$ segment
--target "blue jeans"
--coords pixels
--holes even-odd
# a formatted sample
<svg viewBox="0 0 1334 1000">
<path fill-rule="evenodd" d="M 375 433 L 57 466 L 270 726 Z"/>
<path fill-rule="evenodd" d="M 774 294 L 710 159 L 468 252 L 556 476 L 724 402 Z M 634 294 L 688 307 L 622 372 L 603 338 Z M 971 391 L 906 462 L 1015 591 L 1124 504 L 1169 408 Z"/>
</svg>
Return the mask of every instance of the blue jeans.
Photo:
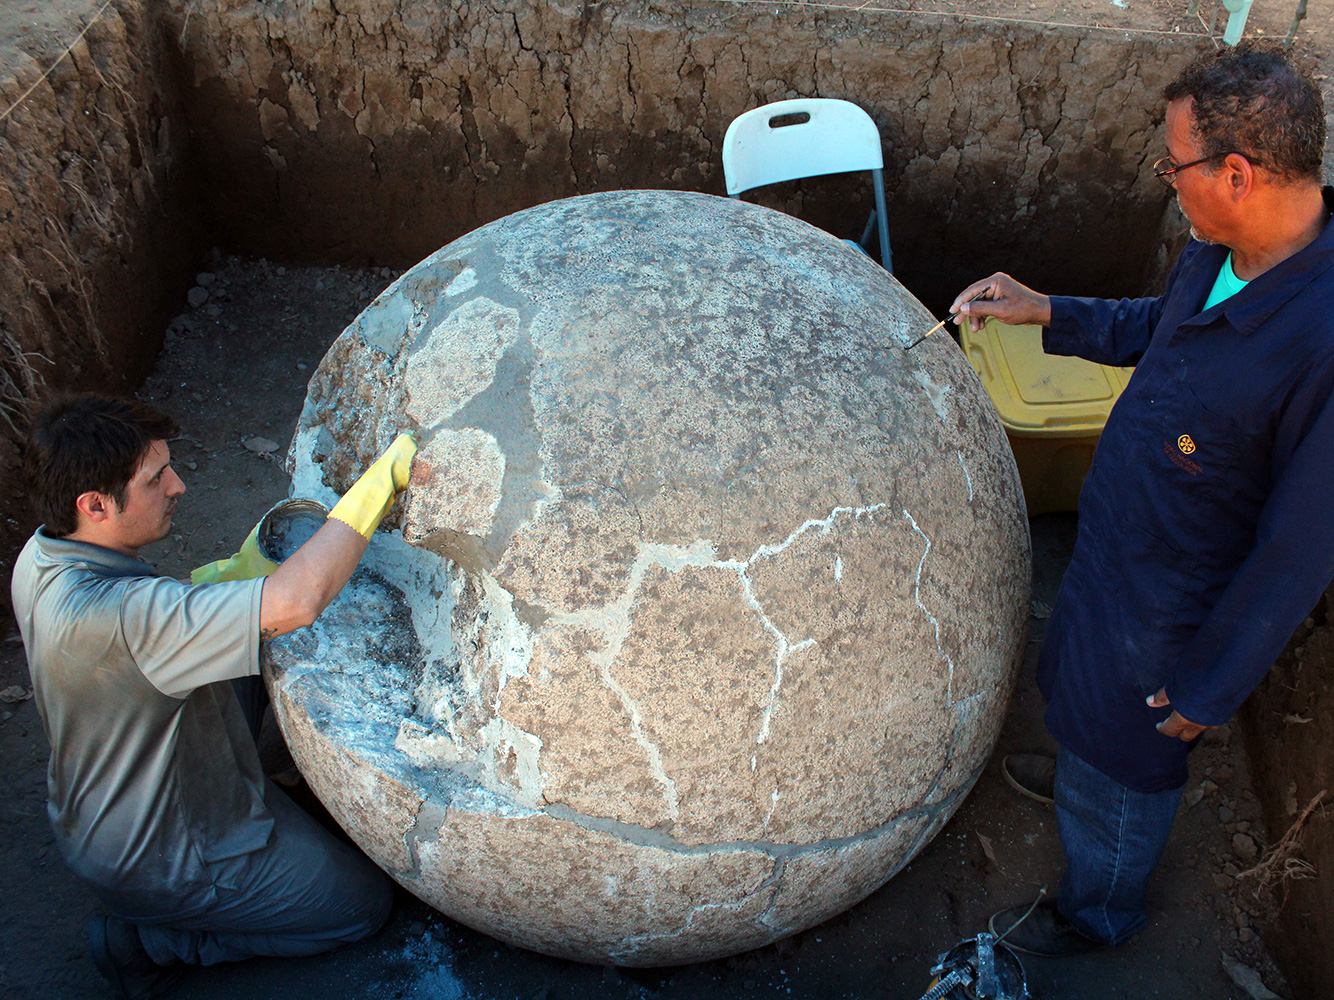
<svg viewBox="0 0 1334 1000">
<path fill-rule="evenodd" d="M 1058 751 L 1054 793 L 1058 832 L 1067 865 L 1061 881 L 1058 904 L 1060 912 L 1086 937 L 1111 945 L 1118 945 L 1146 926 L 1145 898 L 1148 879 L 1160 859 L 1169 836 L 1181 796 L 1182 788 L 1147 794 L 1130 790 L 1063 748 Z"/>
</svg>

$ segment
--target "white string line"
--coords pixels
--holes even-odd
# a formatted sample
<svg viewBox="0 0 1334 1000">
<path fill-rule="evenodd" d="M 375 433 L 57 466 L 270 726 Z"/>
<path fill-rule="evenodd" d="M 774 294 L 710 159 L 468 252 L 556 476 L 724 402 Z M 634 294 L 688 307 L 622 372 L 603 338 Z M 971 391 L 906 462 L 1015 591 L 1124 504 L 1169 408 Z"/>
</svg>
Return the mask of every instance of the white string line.
<svg viewBox="0 0 1334 1000">
<path fill-rule="evenodd" d="M 1189 31 L 1175 31 L 1163 29 L 1120 27 L 1097 24 L 1083 24 L 1071 22 L 1057 22 L 1009 16 L 972 14 L 961 11 L 941 11 L 879 6 L 872 5 L 869 1 L 853 5 L 824 2 L 817 0 L 704 0 L 708 2 L 723 4 L 756 4 L 768 6 L 808 7 L 834 11 L 900 14 L 913 14 L 925 17 L 956 18 L 967 21 L 983 21 L 1039 27 L 1067 28 L 1141 35 L 1160 35 L 1178 37 L 1207 37 L 1200 33 Z"/>
<path fill-rule="evenodd" d="M 25 101 L 27 97 L 41 85 L 81 40 L 107 9 L 112 4 L 113 0 L 106 0 L 86 25 L 39 78 L 0 114 L 0 121 L 2 121 L 21 104 Z"/>
</svg>

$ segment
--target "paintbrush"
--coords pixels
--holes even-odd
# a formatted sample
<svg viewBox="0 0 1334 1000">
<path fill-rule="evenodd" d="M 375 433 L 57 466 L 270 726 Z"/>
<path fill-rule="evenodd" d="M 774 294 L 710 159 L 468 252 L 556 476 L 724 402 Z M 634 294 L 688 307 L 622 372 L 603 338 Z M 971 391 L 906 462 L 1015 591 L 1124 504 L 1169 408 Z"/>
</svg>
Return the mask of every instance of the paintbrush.
<svg viewBox="0 0 1334 1000">
<path fill-rule="evenodd" d="M 916 346 L 947 324 L 954 314 L 951 314 L 932 327 L 919 337 L 904 347 L 903 350 L 908 350 Z M 989 288 L 984 288 L 966 300 L 964 302 L 971 302 L 980 299 L 988 293 Z"/>
</svg>

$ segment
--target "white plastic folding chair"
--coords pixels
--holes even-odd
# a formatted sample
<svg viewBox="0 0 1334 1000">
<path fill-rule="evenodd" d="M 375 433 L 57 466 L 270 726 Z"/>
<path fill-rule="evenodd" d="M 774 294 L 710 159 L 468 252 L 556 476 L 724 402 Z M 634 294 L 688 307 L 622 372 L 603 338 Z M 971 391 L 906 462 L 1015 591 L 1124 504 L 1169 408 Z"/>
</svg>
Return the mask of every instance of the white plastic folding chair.
<svg viewBox="0 0 1334 1000">
<path fill-rule="evenodd" d="M 722 155 L 727 194 L 736 199 L 745 191 L 773 183 L 829 174 L 866 170 L 871 172 L 876 207 L 860 241 L 847 241 L 865 250 L 873 228 L 878 228 L 882 265 L 892 273 L 892 265 L 883 180 L 883 153 L 878 129 L 868 114 L 852 102 L 834 99 L 791 99 L 768 104 L 741 114 L 729 125 L 724 138 Z"/>
</svg>

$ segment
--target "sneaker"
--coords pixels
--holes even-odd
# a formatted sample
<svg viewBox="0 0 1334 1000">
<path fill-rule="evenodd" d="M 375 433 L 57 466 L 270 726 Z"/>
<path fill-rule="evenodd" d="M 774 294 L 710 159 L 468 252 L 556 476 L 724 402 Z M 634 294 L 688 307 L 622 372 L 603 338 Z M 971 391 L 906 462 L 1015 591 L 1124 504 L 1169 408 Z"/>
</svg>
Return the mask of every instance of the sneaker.
<svg viewBox="0 0 1334 1000">
<path fill-rule="evenodd" d="M 153 1000 L 164 995 L 177 983 L 183 971 L 180 966 L 160 966 L 155 963 L 144 948 L 135 925 L 115 916 L 94 916 L 88 922 L 89 949 L 94 963 L 100 972 L 118 991 L 118 995 L 125 1000 Z"/>
<path fill-rule="evenodd" d="M 1066 957 L 1081 954 L 1102 947 L 1101 943 L 1084 936 L 1058 911 L 1056 899 L 1044 899 L 1028 914 L 1029 906 L 1023 905 L 1004 910 L 992 915 L 989 921 L 989 929 L 998 939 L 1004 936 L 1004 943 L 1017 952 L 1043 957 Z"/>
<path fill-rule="evenodd" d="M 1009 754 L 1002 761 L 1002 773 L 1008 784 L 1023 795 L 1046 804 L 1054 804 L 1054 786 L 1056 763 L 1055 758 L 1042 754 Z"/>
</svg>

